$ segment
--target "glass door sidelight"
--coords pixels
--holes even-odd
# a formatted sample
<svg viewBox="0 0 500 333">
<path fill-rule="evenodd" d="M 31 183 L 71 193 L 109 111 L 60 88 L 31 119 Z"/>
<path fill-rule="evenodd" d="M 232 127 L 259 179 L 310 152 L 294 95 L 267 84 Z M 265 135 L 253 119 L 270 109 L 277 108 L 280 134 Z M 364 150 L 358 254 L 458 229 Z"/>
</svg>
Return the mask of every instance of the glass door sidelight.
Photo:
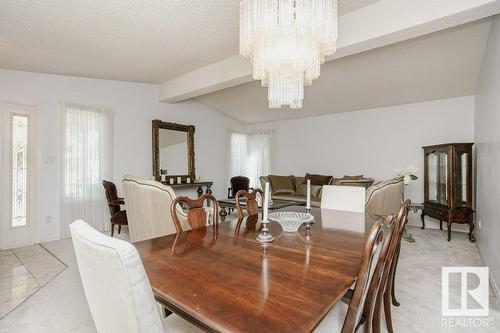
<svg viewBox="0 0 500 333">
<path fill-rule="evenodd" d="M 27 245 L 35 242 L 35 219 L 34 212 L 35 178 L 34 133 L 35 107 L 4 102 L 0 102 L 0 106 L 2 113 L 2 153 L 3 157 L 2 172 L 2 212 L 1 239 L 0 248 L 9 248 Z"/>
</svg>

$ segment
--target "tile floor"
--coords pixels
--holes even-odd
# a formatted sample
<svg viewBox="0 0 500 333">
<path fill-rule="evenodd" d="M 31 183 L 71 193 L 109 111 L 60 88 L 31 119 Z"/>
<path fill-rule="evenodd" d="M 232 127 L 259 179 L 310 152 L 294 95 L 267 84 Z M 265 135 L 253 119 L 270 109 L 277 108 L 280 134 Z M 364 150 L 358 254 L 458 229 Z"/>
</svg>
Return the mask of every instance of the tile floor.
<svg viewBox="0 0 500 333">
<path fill-rule="evenodd" d="M 10 250 L 6 250 L 0 251 L 0 319 L 4 317 L 55 277 L 64 270 L 67 266 L 43 247 L 40 245 L 34 245 Z"/>
<path fill-rule="evenodd" d="M 466 234 L 454 232 L 450 243 L 446 241 L 445 231 L 427 229 L 411 228 L 410 232 L 416 237 L 416 243 L 403 242 L 396 287 L 397 297 L 401 304 L 399 308 L 393 307 L 393 320 L 396 332 L 500 332 L 500 308 L 497 298 L 490 294 L 490 316 L 492 320 L 489 328 L 480 328 L 460 327 L 450 328 L 441 326 L 441 266 L 481 266 L 482 262 L 476 245 L 468 242 Z M 86 302 L 75 261 L 71 240 L 62 240 L 43 244 L 43 246 L 65 263 L 68 267 L 1 320 L 0 321 L 0 332 L 95 332 L 95 328 Z M 186 324 L 179 317 L 172 315 L 167 318 L 166 324 L 173 332 L 185 332 L 198 331 L 193 327 Z M 126 234 L 120 238 L 127 238 Z M 11 259 L 5 259 L 6 263 Z"/>
</svg>

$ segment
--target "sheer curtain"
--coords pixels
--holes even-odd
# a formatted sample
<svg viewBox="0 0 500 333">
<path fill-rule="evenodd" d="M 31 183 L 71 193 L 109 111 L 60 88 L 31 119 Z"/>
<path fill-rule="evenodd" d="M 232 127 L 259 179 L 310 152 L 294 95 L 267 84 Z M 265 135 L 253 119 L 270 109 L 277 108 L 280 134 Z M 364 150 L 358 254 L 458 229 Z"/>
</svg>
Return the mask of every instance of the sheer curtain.
<svg viewBox="0 0 500 333">
<path fill-rule="evenodd" d="M 112 116 L 111 112 L 103 109 L 69 103 L 63 103 L 63 110 L 63 174 L 62 189 L 63 197 L 61 211 L 61 238 L 70 237 L 69 224 L 78 219 L 82 219 L 98 230 L 103 231 L 109 230 L 109 213 L 102 184 L 102 179 L 111 179 L 112 173 Z"/>
<path fill-rule="evenodd" d="M 229 160 L 229 173 L 228 178 L 239 175 L 247 176 L 250 180 L 250 186 L 255 188 L 260 187 L 259 177 L 265 175 L 269 175 L 273 169 L 274 131 L 269 130 L 257 131 L 245 133 L 237 132 L 229 132 L 229 149 L 230 153 Z"/>
<path fill-rule="evenodd" d="M 228 159 L 229 163 L 228 168 L 228 182 L 231 177 L 235 176 L 246 175 L 246 166 L 247 146 L 248 142 L 246 133 L 232 131 L 228 131 L 229 149 L 228 148 L 229 155 Z"/>
</svg>

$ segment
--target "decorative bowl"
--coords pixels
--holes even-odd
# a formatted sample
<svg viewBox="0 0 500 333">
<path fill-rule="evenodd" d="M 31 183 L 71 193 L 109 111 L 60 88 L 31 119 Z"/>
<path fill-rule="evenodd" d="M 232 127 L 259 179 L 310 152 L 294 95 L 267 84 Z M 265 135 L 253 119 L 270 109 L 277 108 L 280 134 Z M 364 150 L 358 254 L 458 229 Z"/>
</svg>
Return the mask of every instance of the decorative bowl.
<svg viewBox="0 0 500 333">
<path fill-rule="evenodd" d="M 283 231 L 288 232 L 296 232 L 301 225 L 305 223 L 311 222 L 315 218 L 311 214 L 307 213 L 295 212 L 273 212 L 268 215 L 268 219 L 271 221 L 277 222 L 282 226 Z"/>
</svg>

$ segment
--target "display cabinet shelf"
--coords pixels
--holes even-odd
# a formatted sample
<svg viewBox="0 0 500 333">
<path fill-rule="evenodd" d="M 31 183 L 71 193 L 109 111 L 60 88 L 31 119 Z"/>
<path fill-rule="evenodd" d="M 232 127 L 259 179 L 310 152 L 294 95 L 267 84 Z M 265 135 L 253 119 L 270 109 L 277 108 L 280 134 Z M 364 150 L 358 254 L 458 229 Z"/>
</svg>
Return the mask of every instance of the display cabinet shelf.
<svg viewBox="0 0 500 333">
<path fill-rule="evenodd" d="M 474 243 L 474 223 L 473 221 L 474 213 L 472 205 L 472 149 L 473 143 L 452 143 L 424 147 L 424 202 L 421 216 L 422 222 L 422 229 L 425 229 L 425 215 L 439 220 L 441 231 L 443 221 L 447 223 L 448 233 L 448 241 L 450 241 L 452 224 L 454 223 L 469 224 L 469 240 Z"/>
</svg>

